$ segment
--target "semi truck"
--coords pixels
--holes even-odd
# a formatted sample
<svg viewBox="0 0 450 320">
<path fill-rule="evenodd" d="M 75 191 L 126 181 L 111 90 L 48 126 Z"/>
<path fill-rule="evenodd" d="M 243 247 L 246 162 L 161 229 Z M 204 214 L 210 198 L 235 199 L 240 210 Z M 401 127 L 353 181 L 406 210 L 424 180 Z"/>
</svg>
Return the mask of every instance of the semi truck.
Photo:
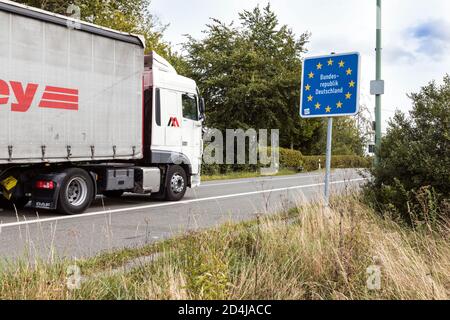
<svg viewBox="0 0 450 320">
<path fill-rule="evenodd" d="M 172 65 L 156 53 L 145 54 L 145 42 L 142 36 L 117 31 L 8 1 L 0 0 L 0 197 L 3 205 L 19 208 L 28 205 L 35 209 L 54 210 L 71 215 L 85 212 L 97 196 L 119 198 L 125 193 L 146 194 L 166 201 L 180 201 L 188 188 L 199 187 L 201 180 L 202 137 L 205 107 L 195 81 L 179 75 Z"/>
</svg>

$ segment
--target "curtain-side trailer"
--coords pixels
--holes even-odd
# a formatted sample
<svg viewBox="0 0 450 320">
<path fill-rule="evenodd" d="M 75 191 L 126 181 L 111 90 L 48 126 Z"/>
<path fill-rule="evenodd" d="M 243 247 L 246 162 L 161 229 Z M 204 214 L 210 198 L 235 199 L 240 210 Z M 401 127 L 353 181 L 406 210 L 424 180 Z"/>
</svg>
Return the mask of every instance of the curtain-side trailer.
<svg viewBox="0 0 450 320">
<path fill-rule="evenodd" d="M 119 197 L 126 192 L 155 195 L 173 201 L 182 199 L 188 187 L 194 188 L 200 184 L 200 170 L 203 147 L 202 138 L 202 127 L 204 116 L 204 103 L 193 80 L 180 76 L 167 61 L 155 53 L 144 56 L 145 45 L 142 37 L 116 31 L 7 1 L 0 0 L 0 201 L 5 205 L 24 206 L 28 204 L 33 208 L 57 210 L 65 214 L 79 214 L 86 210 L 96 196 Z"/>
</svg>

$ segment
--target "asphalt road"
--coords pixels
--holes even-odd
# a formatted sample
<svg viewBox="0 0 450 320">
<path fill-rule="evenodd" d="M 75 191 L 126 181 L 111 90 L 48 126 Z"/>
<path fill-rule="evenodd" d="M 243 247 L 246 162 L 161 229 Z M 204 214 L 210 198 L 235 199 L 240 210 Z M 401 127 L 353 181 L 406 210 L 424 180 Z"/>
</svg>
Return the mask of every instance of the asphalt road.
<svg viewBox="0 0 450 320">
<path fill-rule="evenodd" d="M 211 182 L 203 183 L 200 188 L 188 191 L 184 200 L 180 202 L 160 202 L 151 200 L 146 196 L 126 195 L 122 198 L 114 200 L 98 197 L 86 214 L 75 216 L 63 216 L 48 211 L 25 209 L 18 212 L 0 209 L 0 258 L 28 258 L 33 259 L 37 256 L 43 259 L 51 259 L 53 254 L 59 257 L 78 258 L 92 256 L 105 251 L 140 246 L 172 237 L 188 232 L 209 228 L 231 221 L 235 222 L 254 219 L 257 215 L 277 213 L 283 210 L 321 197 L 323 190 L 324 173 L 309 173 L 283 177 L 272 177 Z M 356 170 L 336 170 L 332 176 L 332 192 L 337 193 L 349 188 L 357 188 L 365 181 Z"/>
</svg>

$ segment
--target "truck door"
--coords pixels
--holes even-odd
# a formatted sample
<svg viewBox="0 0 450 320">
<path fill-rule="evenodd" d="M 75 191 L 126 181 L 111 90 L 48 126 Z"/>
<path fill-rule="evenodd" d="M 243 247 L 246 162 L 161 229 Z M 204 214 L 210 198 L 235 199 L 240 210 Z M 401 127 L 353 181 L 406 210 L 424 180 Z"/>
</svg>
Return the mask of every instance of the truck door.
<svg viewBox="0 0 450 320">
<path fill-rule="evenodd" d="M 182 151 L 188 158 L 192 166 L 192 174 L 196 175 L 200 174 L 200 167 L 203 150 L 202 149 L 202 123 L 199 116 L 198 99 L 197 95 L 188 93 L 183 93 L 182 96 L 183 122 L 182 126 L 183 130 L 182 145 Z"/>
<path fill-rule="evenodd" d="M 157 88 L 155 92 L 155 100 L 154 125 L 152 129 L 152 148 L 153 150 L 177 153 L 181 152 L 182 139 L 181 118 L 181 111 L 179 93 L 176 91 L 167 89 Z"/>
</svg>

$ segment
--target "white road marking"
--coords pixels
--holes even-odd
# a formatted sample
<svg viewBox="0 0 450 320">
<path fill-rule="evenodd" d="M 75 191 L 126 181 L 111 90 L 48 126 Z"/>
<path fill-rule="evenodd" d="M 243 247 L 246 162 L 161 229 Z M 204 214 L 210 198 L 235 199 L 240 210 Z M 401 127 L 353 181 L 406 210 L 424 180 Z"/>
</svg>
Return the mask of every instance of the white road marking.
<svg viewBox="0 0 450 320">
<path fill-rule="evenodd" d="M 307 185 L 297 186 L 281 188 L 258 191 L 227 195 L 212 197 L 187 200 L 176 202 L 170 202 L 151 205 L 141 206 L 111 210 L 107 210 L 99 212 L 86 213 L 81 215 L 67 216 L 26 221 L 4 224 L 0 224 L 0 230 L 5 228 L 22 226 L 25 225 L 37 224 L 67 220 L 81 219 L 95 216 L 104 215 L 127 212 L 149 209 L 182 205 L 200 202 L 213 201 L 261 194 L 279 192 L 284 191 L 304 189 L 323 186 L 325 183 L 319 183 Z M 358 179 L 346 180 L 332 182 L 333 185 L 338 184 L 350 183 L 366 181 L 366 178 L 362 178 Z"/>
<path fill-rule="evenodd" d="M 199 188 L 202 188 L 214 186 L 220 186 L 231 185 L 240 184 L 251 183 L 272 182 L 288 180 L 292 180 L 302 178 L 311 178 L 322 177 L 325 175 L 296 175 L 294 176 L 281 178 L 277 178 L 269 179 L 269 178 L 254 180 L 242 180 L 230 182 L 218 183 L 210 183 L 206 182 L 201 184 Z"/>
</svg>

